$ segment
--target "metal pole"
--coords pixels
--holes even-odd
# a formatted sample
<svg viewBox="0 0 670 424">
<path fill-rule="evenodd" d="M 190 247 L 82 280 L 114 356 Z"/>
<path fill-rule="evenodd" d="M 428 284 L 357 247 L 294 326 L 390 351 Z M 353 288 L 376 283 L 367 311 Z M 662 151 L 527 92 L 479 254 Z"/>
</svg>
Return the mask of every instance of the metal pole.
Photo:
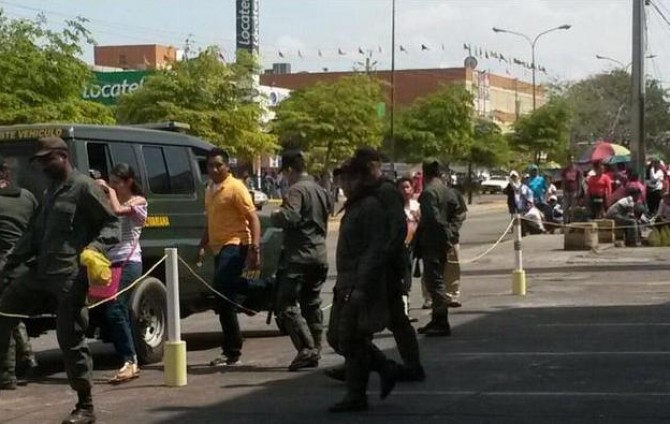
<svg viewBox="0 0 670 424">
<path fill-rule="evenodd" d="M 515 262 L 515 268 L 512 274 L 512 293 L 516 295 L 526 296 L 526 276 L 523 267 L 523 261 L 521 244 L 522 242 L 522 227 L 521 216 L 517 213 L 514 217 L 514 240 Z"/>
<path fill-rule="evenodd" d="M 395 137 L 394 128 L 395 106 L 395 50 L 395 31 L 396 1 L 392 0 L 392 27 L 391 42 L 392 46 L 391 49 L 391 97 L 390 126 L 391 148 L 391 170 L 395 178 L 396 165 L 395 167 L 396 158 Z"/>
<path fill-rule="evenodd" d="M 536 109 L 536 69 L 535 48 L 535 44 L 534 41 L 531 45 L 532 55 L 532 65 L 531 63 L 532 69 L 532 103 L 533 111 L 537 110 Z"/>
<path fill-rule="evenodd" d="M 168 314 L 167 319 L 168 340 L 165 344 L 163 361 L 164 365 L 164 381 L 166 385 L 174 387 L 183 386 L 187 385 L 187 354 L 186 343 L 181 340 L 179 294 L 178 253 L 176 248 L 165 248 L 166 260 L 167 309 Z"/>
<path fill-rule="evenodd" d="M 645 162 L 646 158 L 645 143 L 644 109 L 645 105 L 645 81 L 644 58 L 644 51 L 646 43 L 645 36 L 645 11 L 644 6 L 645 0 L 633 0 L 633 30 L 632 63 L 633 104 L 632 111 L 632 129 L 631 152 L 634 168 L 642 175 L 644 175 Z"/>
</svg>

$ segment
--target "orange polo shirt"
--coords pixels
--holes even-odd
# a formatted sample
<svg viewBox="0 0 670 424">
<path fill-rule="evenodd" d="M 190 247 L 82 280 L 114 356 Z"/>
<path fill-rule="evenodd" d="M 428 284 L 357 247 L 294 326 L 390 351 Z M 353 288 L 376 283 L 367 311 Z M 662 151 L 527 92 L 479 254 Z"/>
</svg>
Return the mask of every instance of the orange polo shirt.
<svg viewBox="0 0 670 424">
<path fill-rule="evenodd" d="M 205 198 L 205 205 L 208 225 L 209 247 L 216 254 L 224 245 L 246 245 L 251 244 L 251 233 L 246 215 L 255 211 L 255 206 L 247 187 L 239 180 L 230 175 L 218 185 L 212 184 L 206 189 Z"/>
</svg>

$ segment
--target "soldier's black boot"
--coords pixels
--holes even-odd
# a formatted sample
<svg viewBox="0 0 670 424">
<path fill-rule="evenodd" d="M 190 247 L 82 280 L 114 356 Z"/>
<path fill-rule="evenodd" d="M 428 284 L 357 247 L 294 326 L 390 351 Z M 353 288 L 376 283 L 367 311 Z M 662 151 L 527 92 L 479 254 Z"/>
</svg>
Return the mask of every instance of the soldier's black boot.
<svg viewBox="0 0 670 424">
<path fill-rule="evenodd" d="M 398 364 L 392 360 L 386 359 L 380 368 L 376 369 L 380 376 L 380 397 L 382 400 L 387 398 L 394 388 L 398 379 Z"/>
<path fill-rule="evenodd" d="M 349 412 L 362 411 L 368 408 L 367 398 L 366 394 L 370 370 L 373 359 L 368 351 L 365 340 L 360 340 L 345 358 L 345 369 L 347 392 L 343 400 L 335 404 L 329 408 L 329 412 Z"/>
<path fill-rule="evenodd" d="M 424 334 L 434 326 L 436 325 L 436 322 L 433 320 L 432 319 L 429 323 L 422 327 L 420 327 L 417 329 L 417 333 L 422 334 Z"/>
<path fill-rule="evenodd" d="M 450 325 L 448 320 L 448 316 L 444 315 L 446 316 L 434 317 L 432 321 L 433 325 L 426 329 L 423 334 L 428 337 L 443 337 L 450 336 L 451 332 Z"/>
<path fill-rule="evenodd" d="M 289 367 L 289 371 L 296 371 L 300 369 L 307 368 L 314 368 L 318 367 L 319 361 L 319 356 L 315 350 L 303 349 L 297 355 L 293 360 Z"/>
<path fill-rule="evenodd" d="M 93 406 L 91 390 L 89 389 L 78 390 L 78 402 L 71 414 L 62 421 L 62 424 L 92 424 L 96 422 L 96 418 Z"/>
<path fill-rule="evenodd" d="M 335 380 L 338 381 L 342 382 L 346 381 L 346 372 L 345 367 L 344 365 L 333 368 L 327 369 L 326 369 L 324 373 L 330 378 Z"/>
<path fill-rule="evenodd" d="M 365 395 L 361 396 L 347 394 L 343 400 L 333 405 L 329 408 L 329 412 L 350 412 L 363 411 L 368 409 L 367 397 Z"/>
<path fill-rule="evenodd" d="M 92 407 L 89 409 L 77 407 L 71 413 L 71 414 L 62 421 L 62 424 L 92 424 L 96 422 L 96 417 Z"/>
<path fill-rule="evenodd" d="M 426 375 L 424 370 L 421 365 L 415 366 L 401 365 L 398 370 L 397 381 L 404 382 L 420 382 L 426 380 Z"/>
</svg>

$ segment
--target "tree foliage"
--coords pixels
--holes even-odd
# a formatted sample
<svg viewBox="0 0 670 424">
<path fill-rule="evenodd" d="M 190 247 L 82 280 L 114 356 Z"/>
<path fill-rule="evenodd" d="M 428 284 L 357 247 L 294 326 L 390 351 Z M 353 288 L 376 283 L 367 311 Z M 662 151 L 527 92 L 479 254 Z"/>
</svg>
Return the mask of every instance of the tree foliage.
<svg viewBox="0 0 670 424">
<path fill-rule="evenodd" d="M 191 134 L 201 137 L 236 154 L 249 157 L 262 153 L 268 153 L 276 149 L 276 140 L 274 136 L 263 131 L 260 122 L 263 112 L 262 108 L 258 102 L 252 100 L 252 76 L 256 66 L 253 58 L 249 55 L 240 53 L 236 63 L 230 64 L 223 63 L 219 60 L 220 52 L 216 47 L 209 47 L 193 59 L 174 63 L 171 69 L 160 71 L 156 74 L 149 76 L 142 87 L 133 92 L 120 97 L 117 114 L 120 123 L 141 123 L 173 120 L 189 124 Z"/>
<path fill-rule="evenodd" d="M 473 96 L 465 87 L 458 85 L 449 85 L 432 94 L 417 100 L 399 115 L 395 133 L 396 143 L 399 156 L 411 161 L 419 161 L 426 157 L 438 157 L 447 163 L 467 159 L 473 142 L 473 118 L 474 114 L 473 105 Z"/>
<path fill-rule="evenodd" d="M 343 160 L 351 156 L 357 147 L 366 146 L 378 147 L 382 140 L 382 121 L 377 112 L 377 107 L 383 99 L 380 83 L 366 75 L 356 75 L 328 83 L 318 83 L 307 88 L 293 91 L 290 97 L 279 104 L 276 108 L 276 117 L 272 125 L 272 132 L 279 137 L 280 144 L 286 148 L 300 148 L 310 153 L 310 161 L 313 165 L 313 171 L 319 172 L 332 169 Z"/>
<path fill-rule="evenodd" d="M 610 73 L 596 75 L 569 85 L 563 89 L 560 95 L 565 101 L 572 112 L 572 119 L 570 129 L 570 138 L 573 143 L 603 139 L 626 145 L 630 143 L 632 115 L 631 111 L 632 97 L 632 86 L 630 73 L 623 70 L 617 70 Z M 668 100 L 668 93 L 657 80 L 648 79 L 646 85 L 645 122 L 648 140 L 653 148 L 656 140 L 664 133 L 670 130 L 670 104 Z"/>
<path fill-rule="evenodd" d="M 34 19 L 9 19 L 0 11 L 0 123 L 5 125 L 27 123 L 63 121 L 83 123 L 98 123 L 109 124 L 114 122 L 113 116 L 109 110 L 102 105 L 81 99 L 81 94 L 86 84 L 92 81 L 92 74 L 89 68 L 80 58 L 84 44 L 93 42 L 90 33 L 85 26 L 85 19 L 81 18 L 66 21 L 65 28 L 59 32 L 48 29 L 45 17 L 41 15 Z"/>
<path fill-rule="evenodd" d="M 547 154 L 549 159 L 562 158 L 568 150 L 569 143 L 570 111 L 566 102 L 560 99 L 554 98 L 547 103 L 530 114 L 519 118 L 514 125 L 514 133 L 511 137 L 512 148 L 522 153 L 530 154 L 534 161 L 539 163 L 542 152 Z"/>
<path fill-rule="evenodd" d="M 505 164 L 509 161 L 511 152 L 506 138 L 503 134 L 500 127 L 494 122 L 483 118 L 479 118 L 475 120 L 473 142 L 470 147 L 469 154 L 466 161 L 472 164 L 484 167 L 491 168 L 497 167 Z"/>
</svg>

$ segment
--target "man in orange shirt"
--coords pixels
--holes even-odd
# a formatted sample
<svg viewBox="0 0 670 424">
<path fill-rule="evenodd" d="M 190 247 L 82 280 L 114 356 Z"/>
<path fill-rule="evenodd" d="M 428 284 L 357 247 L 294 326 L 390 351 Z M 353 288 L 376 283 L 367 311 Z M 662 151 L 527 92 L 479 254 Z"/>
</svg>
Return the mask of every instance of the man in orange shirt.
<svg viewBox="0 0 670 424">
<path fill-rule="evenodd" d="M 229 155 L 221 149 L 214 149 L 208 153 L 207 168 L 211 181 L 206 190 L 205 203 L 207 218 L 207 225 L 200 244 L 200 259 L 204 256 L 207 246 L 215 256 L 215 266 L 214 287 L 220 292 L 230 299 L 234 299 L 243 281 L 242 276 L 245 266 L 251 269 L 260 269 L 260 224 L 252 198 L 244 183 L 232 175 L 229 164 Z M 222 344 L 222 355 L 210 362 L 211 366 L 227 365 L 231 366 L 238 365 L 243 341 L 241 335 L 236 308 L 229 302 L 218 297 L 216 307 L 223 333 Z"/>
</svg>

